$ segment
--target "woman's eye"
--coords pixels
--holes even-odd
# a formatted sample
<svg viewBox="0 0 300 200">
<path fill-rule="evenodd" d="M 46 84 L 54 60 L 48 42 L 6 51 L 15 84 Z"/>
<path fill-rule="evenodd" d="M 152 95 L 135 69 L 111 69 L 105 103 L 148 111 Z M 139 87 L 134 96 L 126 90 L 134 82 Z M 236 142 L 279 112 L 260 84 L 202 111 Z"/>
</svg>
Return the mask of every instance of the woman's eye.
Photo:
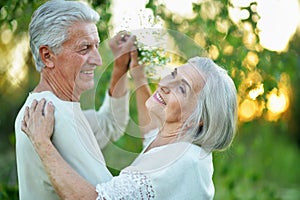
<svg viewBox="0 0 300 200">
<path fill-rule="evenodd" d="M 185 87 L 181 86 L 179 88 L 182 93 L 185 94 L 186 92 Z"/>
</svg>

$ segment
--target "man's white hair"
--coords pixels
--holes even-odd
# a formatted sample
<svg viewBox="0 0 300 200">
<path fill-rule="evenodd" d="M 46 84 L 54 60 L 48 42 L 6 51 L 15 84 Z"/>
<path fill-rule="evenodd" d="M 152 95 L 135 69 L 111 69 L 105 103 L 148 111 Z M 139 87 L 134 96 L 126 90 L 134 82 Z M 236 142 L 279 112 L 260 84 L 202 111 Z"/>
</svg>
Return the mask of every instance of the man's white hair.
<svg viewBox="0 0 300 200">
<path fill-rule="evenodd" d="M 37 71 L 41 71 L 44 66 L 40 56 L 39 51 L 40 46 L 44 45 L 49 47 L 53 52 L 57 54 L 60 50 L 62 45 L 68 38 L 68 30 L 74 23 L 79 22 L 91 22 L 96 23 L 100 18 L 98 13 L 88 6 L 80 2 L 69 1 L 59 0 L 52 0 L 54 1 L 49 1 L 39 7 L 34 13 L 31 20 L 29 27 L 30 47 L 32 52 L 36 67 Z"/>
</svg>

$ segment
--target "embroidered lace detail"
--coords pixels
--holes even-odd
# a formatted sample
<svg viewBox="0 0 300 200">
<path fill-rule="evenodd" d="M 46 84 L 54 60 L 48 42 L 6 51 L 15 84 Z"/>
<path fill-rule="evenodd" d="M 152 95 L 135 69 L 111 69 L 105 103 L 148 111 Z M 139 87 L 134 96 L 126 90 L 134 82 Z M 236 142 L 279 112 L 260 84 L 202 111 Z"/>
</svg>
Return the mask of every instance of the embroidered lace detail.
<svg viewBox="0 0 300 200">
<path fill-rule="evenodd" d="M 98 194 L 97 200 L 149 200 L 154 199 L 155 195 L 154 189 L 152 185 L 149 177 L 142 173 L 137 171 L 123 171 L 119 176 L 115 177 L 110 181 L 106 183 L 96 185 L 96 191 Z"/>
</svg>

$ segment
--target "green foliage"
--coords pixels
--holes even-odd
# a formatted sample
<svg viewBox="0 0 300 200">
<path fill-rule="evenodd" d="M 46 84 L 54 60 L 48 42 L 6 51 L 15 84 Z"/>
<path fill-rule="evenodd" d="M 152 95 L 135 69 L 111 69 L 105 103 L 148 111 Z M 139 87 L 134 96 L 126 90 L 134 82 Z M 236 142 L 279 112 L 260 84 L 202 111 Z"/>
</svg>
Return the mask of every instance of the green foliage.
<svg viewBox="0 0 300 200">
<path fill-rule="evenodd" d="M 13 186 L 10 186 L 0 183 L 0 200 L 18 200 L 19 198 L 18 189 L 17 185 Z"/>
<path fill-rule="evenodd" d="M 300 131 L 297 125 L 296 119 L 299 119 L 300 108 L 293 105 L 299 105 L 300 101 L 299 97 L 300 91 L 298 85 L 300 81 L 299 54 L 300 54 L 299 39 L 299 33 L 296 33 L 290 45 L 289 51 L 281 52 L 275 52 L 263 48 L 259 43 L 257 24 L 257 19 L 259 16 L 255 9 L 256 3 L 251 3 L 249 6 L 240 8 L 249 11 L 249 17 L 238 22 L 233 22 L 229 15 L 228 8 L 234 6 L 227 0 L 213 0 L 196 3 L 193 4 L 193 11 L 197 14 L 192 18 L 185 18 L 168 10 L 165 5 L 161 4 L 156 0 L 150 0 L 146 7 L 152 9 L 154 16 L 158 16 L 164 20 L 166 28 L 173 30 L 177 30 L 191 38 L 202 48 L 207 51 L 209 56 L 217 63 L 227 69 L 234 81 L 241 98 L 240 102 L 247 97 L 249 91 L 262 83 L 264 87 L 264 93 L 257 97 L 257 101 L 263 104 L 267 101 L 267 94 L 272 90 L 279 87 L 279 81 L 283 73 L 288 74 L 292 85 L 292 92 L 296 95 L 292 95 L 290 104 L 293 109 L 286 121 L 290 127 L 289 132 L 300 142 Z M 258 60 L 257 64 L 251 65 L 246 61 L 249 54 L 257 55 Z M 191 53 L 185 49 L 181 52 L 186 53 L 186 57 L 190 57 Z M 250 34 L 251 41 L 246 40 Z M 175 38 L 176 42 L 180 44 L 180 40 Z M 251 84 L 245 80 L 251 79 Z M 183 44 L 178 48 L 185 48 Z M 257 75 L 253 79 L 253 73 Z"/>
<path fill-rule="evenodd" d="M 300 198 L 300 192 L 299 188 L 300 184 L 300 172 L 296 166 L 300 166 L 300 150 L 292 140 L 286 137 L 286 128 L 280 124 L 268 123 L 261 121 L 253 121 L 242 126 L 232 147 L 227 152 L 217 153 L 214 154 L 214 163 L 215 167 L 214 178 L 216 193 L 215 199 L 241 199 L 245 200 L 256 199 L 264 200 L 275 199 L 291 199 L 295 200 Z"/>
</svg>

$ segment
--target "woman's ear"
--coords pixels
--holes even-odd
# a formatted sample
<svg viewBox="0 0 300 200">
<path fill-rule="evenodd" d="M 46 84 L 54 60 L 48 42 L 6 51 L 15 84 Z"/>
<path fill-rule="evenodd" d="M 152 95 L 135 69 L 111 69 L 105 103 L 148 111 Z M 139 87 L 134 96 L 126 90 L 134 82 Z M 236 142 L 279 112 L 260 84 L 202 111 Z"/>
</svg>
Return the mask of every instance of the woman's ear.
<svg viewBox="0 0 300 200">
<path fill-rule="evenodd" d="M 202 127 L 204 123 L 203 124 L 203 120 L 202 119 L 199 123 L 199 127 Z"/>
<path fill-rule="evenodd" d="M 54 55 L 54 54 L 51 49 L 47 46 L 42 46 L 39 48 L 39 52 L 41 57 L 42 62 L 45 64 L 45 67 L 53 68 L 55 65 L 53 61 Z"/>
<path fill-rule="evenodd" d="M 198 125 L 198 131 L 197 129 L 196 137 L 198 137 L 201 133 L 203 129 L 203 123 L 204 125 L 203 120 L 201 120 Z"/>
</svg>

